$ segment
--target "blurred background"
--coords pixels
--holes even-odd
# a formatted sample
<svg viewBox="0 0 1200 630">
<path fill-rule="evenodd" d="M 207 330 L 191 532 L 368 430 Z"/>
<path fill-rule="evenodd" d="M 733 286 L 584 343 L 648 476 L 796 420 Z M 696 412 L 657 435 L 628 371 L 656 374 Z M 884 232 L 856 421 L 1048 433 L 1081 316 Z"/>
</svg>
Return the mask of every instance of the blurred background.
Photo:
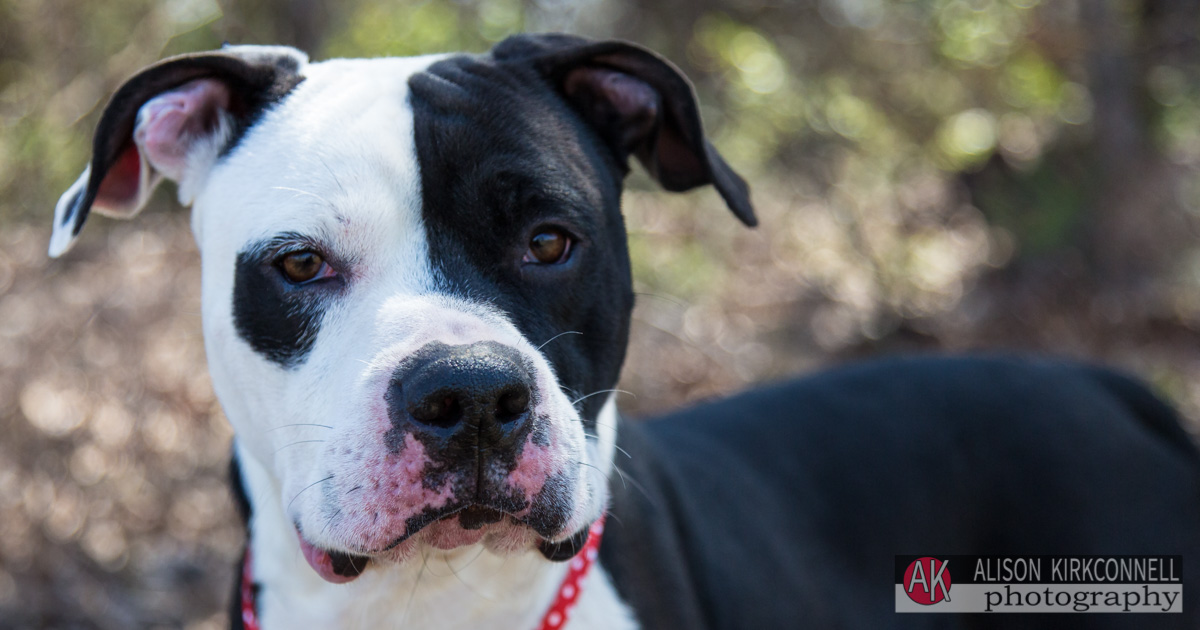
<svg viewBox="0 0 1200 630">
<path fill-rule="evenodd" d="M 716 146 L 751 183 L 762 227 L 743 229 L 709 189 L 669 196 L 635 173 L 625 201 L 638 296 L 632 343 L 621 386 L 624 410 L 640 416 L 843 361 L 898 352 L 1001 350 L 1085 358 L 1136 372 L 1181 408 L 1195 430 L 1200 411 L 1200 4 L 1192 0 L 597 0 L 262 0 L 252 3 L 227 0 L 0 0 L 0 579 L 0 627 L 220 629 L 242 536 L 225 483 L 230 432 L 210 389 L 200 336 L 198 260 L 183 211 L 165 186 L 143 217 L 125 224 L 94 216 L 73 253 L 53 263 L 45 255 L 54 200 L 83 170 L 99 109 L 125 77 L 165 55 L 238 43 L 286 43 L 306 49 L 314 59 L 483 49 L 514 31 L 558 30 L 638 41 L 674 59 L 694 80 Z"/>
</svg>

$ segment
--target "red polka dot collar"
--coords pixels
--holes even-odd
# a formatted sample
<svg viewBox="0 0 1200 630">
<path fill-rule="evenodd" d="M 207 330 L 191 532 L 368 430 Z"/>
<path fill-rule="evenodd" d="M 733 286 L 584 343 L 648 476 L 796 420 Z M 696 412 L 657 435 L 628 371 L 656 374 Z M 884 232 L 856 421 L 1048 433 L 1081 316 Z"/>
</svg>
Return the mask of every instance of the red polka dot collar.
<svg viewBox="0 0 1200 630">
<path fill-rule="evenodd" d="M 537 630 L 557 630 L 565 625 L 572 609 L 577 602 L 581 588 L 581 581 L 585 577 L 597 558 L 604 527 L 604 515 L 589 528 L 587 541 L 582 550 L 569 561 L 568 571 L 559 589 L 555 600 L 544 616 Z"/>
<path fill-rule="evenodd" d="M 569 561 L 568 572 L 558 590 L 556 598 L 535 630 L 558 630 L 565 626 L 580 595 L 581 581 L 587 574 L 597 558 L 604 525 L 603 516 L 589 527 L 588 539 L 581 551 Z M 253 582 L 252 559 L 249 547 L 244 556 L 240 593 L 242 625 L 245 630 L 261 630 L 260 620 L 257 615 Z"/>
</svg>

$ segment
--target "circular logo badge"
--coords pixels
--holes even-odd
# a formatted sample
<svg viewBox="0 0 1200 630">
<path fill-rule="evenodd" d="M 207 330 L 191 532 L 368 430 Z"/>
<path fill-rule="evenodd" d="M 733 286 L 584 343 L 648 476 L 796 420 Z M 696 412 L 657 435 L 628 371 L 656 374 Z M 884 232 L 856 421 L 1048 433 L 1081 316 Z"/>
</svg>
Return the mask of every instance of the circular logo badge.
<svg viewBox="0 0 1200 630">
<path fill-rule="evenodd" d="M 911 600 L 922 605 L 932 605 L 943 601 L 950 601 L 949 592 L 952 585 L 951 575 L 948 569 L 948 561 L 942 561 L 932 557 L 922 557 L 910 563 L 905 572 L 902 585 L 906 593 Z"/>
</svg>

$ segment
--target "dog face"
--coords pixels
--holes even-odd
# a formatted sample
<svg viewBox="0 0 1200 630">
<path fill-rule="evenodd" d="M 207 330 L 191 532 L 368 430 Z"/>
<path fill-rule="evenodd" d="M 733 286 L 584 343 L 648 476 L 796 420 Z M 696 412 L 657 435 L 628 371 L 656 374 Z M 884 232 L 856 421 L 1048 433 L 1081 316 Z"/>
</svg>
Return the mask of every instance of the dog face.
<svg viewBox="0 0 1200 630">
<path fill-rule="evenodd" d="M 487 54 L 310 63 L 292 48 L 242 47 L 166 60 L 134 77 L 113 97 L 98 127 L 92 165 L 58 203 L 51 253 L 60 254 L 72 243 L 90 208 L 119 217 L 136 213 L 161 177 L 177 181 L 181 202 L 193 205 L 193 228 L 202 256 L 204 333 L 214 387 L 237 433 L 241 451 L 269 473 L 268 487 L 250 488 L 251 498 L 277 502 L 295 527 L 305 556 L 320 576 L 335 582 L 354 578 L 368 559 L 402 561 L 423 545 L 444 549 L 480 544 L 500 553 L 537 547 L 555 559 L 603 511 L 615 429 L 607 392 L 616 382 L 624 353 L 633 298 L 619 197 L 629 155 L 636 155 L 665 187 L 677 191 L 712 182 L 744 221 L 754 223 L 745 186 L 705 141 L 689 84 L 669 63 L 633 45 L 560 36 L 526 36 L 509 39 Z"/>
</svg>

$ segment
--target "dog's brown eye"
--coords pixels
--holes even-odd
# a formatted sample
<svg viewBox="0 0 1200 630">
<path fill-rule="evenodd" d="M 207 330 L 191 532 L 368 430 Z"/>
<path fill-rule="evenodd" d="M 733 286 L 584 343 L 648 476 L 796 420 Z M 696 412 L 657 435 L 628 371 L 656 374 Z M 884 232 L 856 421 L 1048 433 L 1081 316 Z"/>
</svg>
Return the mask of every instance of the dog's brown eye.
<svg viewBox="0 0 1200 630">
<path fill-rule="evenodd" d="M 323 258 L 314 251 L 301 251 L 285 255 L 280 261 L 280 267 L 289 281 L 299 284 L 315 279 L 322 271 L 325 266 Z"/>
<path fill-rule="evenodd" d="M 522 262 L 544 264 L 557 264 L 565 261 L 570 250 L 571 240 L 564 232 L 555 228 L 545 228 L 540 230 L 531 238 L 528 249 Z"/>
</svg>

